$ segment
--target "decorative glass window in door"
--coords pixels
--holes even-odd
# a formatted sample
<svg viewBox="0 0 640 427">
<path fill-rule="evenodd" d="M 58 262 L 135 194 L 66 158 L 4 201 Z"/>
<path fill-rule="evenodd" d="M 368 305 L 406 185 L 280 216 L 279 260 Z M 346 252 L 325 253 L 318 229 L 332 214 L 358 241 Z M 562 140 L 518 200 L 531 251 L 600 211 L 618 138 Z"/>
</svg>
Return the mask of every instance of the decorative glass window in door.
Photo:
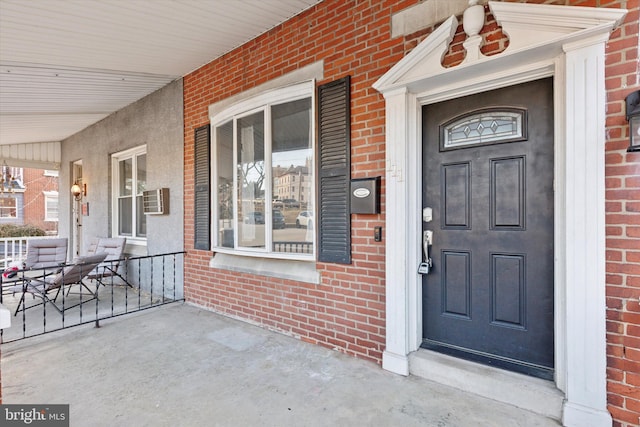
<svg viewBox="0 0 640 427">
<path fill-rule="evenodd" d="M 472 146 L 521 141 L 526 140 L 526 110 L 514 108 L 502 108 L 498 109 L 492 108 L 471 112 L 455 118 L 440 126 L 441 136 L 440 147 L 441 151 L 445 151 Z"/>
</svg>

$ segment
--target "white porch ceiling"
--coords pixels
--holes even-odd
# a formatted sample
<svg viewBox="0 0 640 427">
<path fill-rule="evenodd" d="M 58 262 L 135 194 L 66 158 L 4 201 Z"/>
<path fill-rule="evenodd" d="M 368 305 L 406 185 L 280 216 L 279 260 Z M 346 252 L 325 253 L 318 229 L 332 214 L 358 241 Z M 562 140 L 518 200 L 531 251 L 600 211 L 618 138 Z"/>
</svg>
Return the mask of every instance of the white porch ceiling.
<svg viewBox="0 0 640 427">
<path fill-rule="evenodd" d="M 316 4 L 322 0 L 20 0 L 0 0 L 0 145 L 60 141 L 250 40 Z"/>
</svg>

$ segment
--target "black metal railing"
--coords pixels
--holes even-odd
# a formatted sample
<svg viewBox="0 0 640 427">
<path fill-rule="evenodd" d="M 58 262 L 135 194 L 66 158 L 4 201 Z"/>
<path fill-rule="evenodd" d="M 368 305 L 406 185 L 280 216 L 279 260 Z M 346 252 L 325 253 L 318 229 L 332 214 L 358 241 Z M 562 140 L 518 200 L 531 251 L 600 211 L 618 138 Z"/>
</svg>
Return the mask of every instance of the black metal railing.
<svg viewBox="0 0 640 427">
<path fill-rule="evenodd" d="M 164 254 L 125 258 L 103 262 L 99 266 L 84 264 L 65 264 L 55 268 L 50 267 L 41 269 L 19 270 L 11 277 L 0 276 L 2 288 L 0 303 L 11 310 L 11 327 L 0 331 L 0 344 L 94 322 L 97 328 L 103 320 L 183 300 L 183 280 L 184 252 L 173 252 Z"/>
<path fill-rule="evenodd" d="M 289 241 L 280 241 L 276 242 L 273 242 L 273 252 L 296 253 L 302 253 L 309 254 L 313 253 L 313 245 L 311 242 Z"/>
</svg>

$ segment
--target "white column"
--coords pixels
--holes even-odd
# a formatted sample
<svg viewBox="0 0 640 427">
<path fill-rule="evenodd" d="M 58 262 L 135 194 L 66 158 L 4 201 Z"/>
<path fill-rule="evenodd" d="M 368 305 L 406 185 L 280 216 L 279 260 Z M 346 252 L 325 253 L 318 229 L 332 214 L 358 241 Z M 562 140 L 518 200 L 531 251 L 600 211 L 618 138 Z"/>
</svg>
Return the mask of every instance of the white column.
<svg viewBox="0 0 640 427">
<path fill-rule="evenodd" d="M 409 375 L 408 353 L 418 348 L 421 333 L 417 316 L 420 305 L 418 287 L 417 267 L 420 261 L 418 248 L 419 246 L 419 222 L 414 219 L 419 217 L 417 213 L 420 202 L 420 180 L 416 166 L 420 164 L 420 145 L 418 139 L 416 104 L 416 97 L 404 88 L 385 93 L 386 108 L 386 232 L 386 347 L 383 356 L 383 368 L 402 375 Z"/>
<path fill-rule="evenodd" d="M 606 316 L 605 283 L 605 184 L 604 158 L 606 94 L 604 84 L 605 44 L 608 34 L 596 38 L 565 46 L 565 119 L 566 156 L 564 162 L 566 203 L 564 213 L 564 236 L 566 260 L 566 379 L 566 398 L 562 422 L 567 426 L 611 426 L 612 420 L 607 410 L 606 381 Z"/>
</svg>

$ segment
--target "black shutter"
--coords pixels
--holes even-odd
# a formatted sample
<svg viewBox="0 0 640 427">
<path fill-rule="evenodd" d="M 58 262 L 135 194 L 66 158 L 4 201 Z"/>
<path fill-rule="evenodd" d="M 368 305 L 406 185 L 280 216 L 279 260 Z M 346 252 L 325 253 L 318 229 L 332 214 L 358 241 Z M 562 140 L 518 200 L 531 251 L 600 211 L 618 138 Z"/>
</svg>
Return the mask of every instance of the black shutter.
<svg viewBox="0 0 640 427">
<path fill-rule="evenodd" d="M 194 170 L 195 182 L 194 225 L 194 249 L 209 250 L 211 237 L 210 232 L 211 215 L 210 196 L 211 192 L 210 185 L 210 127 L 208 125 L 195 129 L 194 133 L 195 137 L 194 151 L 195 165 Z"/>
<path fill-rule="evenodd" d="M 319 153 L 318 157 L 319 193 L 319 204 L 318 221 L 319 243 L 318 261 L 349 264 L 351 260 L 350 185 L 350 76 L 322 85 L 318 87 L 318 121 Z"/>
</svg>

